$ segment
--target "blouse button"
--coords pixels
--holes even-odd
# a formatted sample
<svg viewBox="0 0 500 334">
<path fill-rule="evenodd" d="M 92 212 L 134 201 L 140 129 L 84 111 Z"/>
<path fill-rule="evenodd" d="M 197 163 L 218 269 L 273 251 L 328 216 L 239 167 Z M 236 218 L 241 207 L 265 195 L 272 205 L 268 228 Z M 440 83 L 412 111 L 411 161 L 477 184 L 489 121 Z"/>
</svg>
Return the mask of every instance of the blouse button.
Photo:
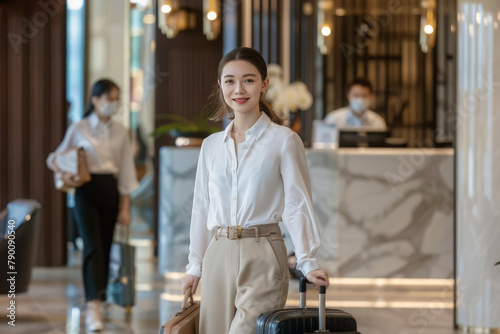
<svg viewBox="0 0 500 334">
<path fill-rule="evenodd" d="M 247 149 L 247 146 L 245 145 L 242 147 L 245 149 Z"/>
<path fill-rule="evenodd" d="M 233 217 L 235 217 L 235 213 L 233 211 L 232 216 Z"/>
<path fill-rule="evenodd" d="M 234 170 L 232 170 L 232 174 L 235 174 L 237 172 Z"/>
</svg>

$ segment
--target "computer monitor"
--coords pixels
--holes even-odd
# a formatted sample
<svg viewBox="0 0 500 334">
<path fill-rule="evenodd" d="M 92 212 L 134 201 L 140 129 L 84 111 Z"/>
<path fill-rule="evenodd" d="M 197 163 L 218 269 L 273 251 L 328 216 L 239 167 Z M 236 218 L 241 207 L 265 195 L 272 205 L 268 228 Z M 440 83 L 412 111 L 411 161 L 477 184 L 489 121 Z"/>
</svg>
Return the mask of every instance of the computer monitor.
<svg viewBox="0 0 500 334">
<path fill-rule="evenodd" d="M 359 128 L 353 128 L 349 129 L 340 129 L 339 134 L 339 147 L 386 147 L 386 138 L 389 138 L 391 136 L 391 132 L 388 130 L 371 130 Z"/>
</svg>

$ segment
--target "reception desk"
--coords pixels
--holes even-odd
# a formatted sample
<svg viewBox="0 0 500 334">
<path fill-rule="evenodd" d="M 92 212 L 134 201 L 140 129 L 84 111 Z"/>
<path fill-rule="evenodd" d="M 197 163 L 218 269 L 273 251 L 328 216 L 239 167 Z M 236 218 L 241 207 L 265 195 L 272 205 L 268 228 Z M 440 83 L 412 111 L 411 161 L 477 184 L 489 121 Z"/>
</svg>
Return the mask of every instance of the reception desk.
<svg viewBox="0 0 500 334">
<path fill-rule="evenodd" d="M 310 173 L 314 206 L 321 231 L 321 247 L 317 255 L 320 265 L 334 277 L 380 278 L 453 278 L 453 250 L 454 246 L 453 213 L 454 186 L 453 149 L 373 149 L 305 149 Z M 159 272 L 184 272 L 187 262 L 191 208 L 196 169 L 199 152 L 198 148 L 163 147 L 160 151 L 159 224 Z M 293 247 L 286 231 L 284 231 L 287 248 L 292 253 Z"/>
</svg>

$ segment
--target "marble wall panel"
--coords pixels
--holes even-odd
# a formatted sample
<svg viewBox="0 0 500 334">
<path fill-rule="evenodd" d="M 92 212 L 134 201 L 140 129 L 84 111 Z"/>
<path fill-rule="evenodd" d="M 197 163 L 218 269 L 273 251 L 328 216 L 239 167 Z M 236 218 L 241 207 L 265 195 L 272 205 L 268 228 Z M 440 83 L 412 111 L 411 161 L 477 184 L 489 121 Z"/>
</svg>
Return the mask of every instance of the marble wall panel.
<svg viewBox="0 0 500 334">
<path fill-rule="evenodd" d="M 417 278 L 453 278 L 453 150 L 433 150 L 425 153 L 419 149 L 395 150 L 338 151 L 338 170 L 339 176 L 338 197 L 339 253 L 340 251 L 339 277 L 394 277 Z"/>
</svg>

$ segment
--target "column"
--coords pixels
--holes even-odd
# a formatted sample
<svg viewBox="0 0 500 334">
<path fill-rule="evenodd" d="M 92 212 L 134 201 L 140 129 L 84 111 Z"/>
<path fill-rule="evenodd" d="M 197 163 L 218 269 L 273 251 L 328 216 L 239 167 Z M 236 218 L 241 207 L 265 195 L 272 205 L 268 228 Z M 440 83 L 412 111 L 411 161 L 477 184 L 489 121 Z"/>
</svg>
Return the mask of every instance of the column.
<svg viewBox="0 0 500 334">
<path fill-rule="evenodd" d="M 500 0 L 459 0 L 457 10 L 458 66 L 457 70 L 458 78 L 456 154 L 456 242 L 456 323 L 467 332 L 482 333 L 497 333 L 500 329 L 500 265 L 495 265 L 500 259 L 500 29 Z"/>
</svg>

